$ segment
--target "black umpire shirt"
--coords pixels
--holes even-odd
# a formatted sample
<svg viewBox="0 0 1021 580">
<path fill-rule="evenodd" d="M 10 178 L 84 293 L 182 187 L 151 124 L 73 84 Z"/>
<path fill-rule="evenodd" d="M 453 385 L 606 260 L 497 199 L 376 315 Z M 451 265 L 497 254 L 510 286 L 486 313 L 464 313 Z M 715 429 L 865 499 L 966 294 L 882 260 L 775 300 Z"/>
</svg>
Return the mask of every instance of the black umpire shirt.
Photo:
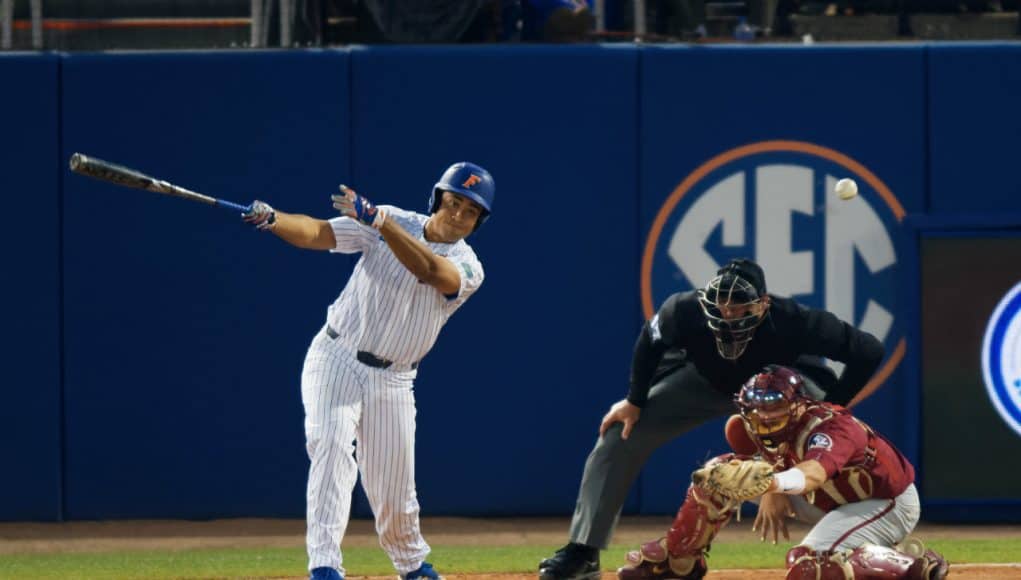
<svg viewBox="0 0 1021 580">
<path fill-rule="evenodd" d="M 640 407 L 645 406 L 651 386 L 664 370 L 659 366 L 668 352 L 684 353 L 678 364 L 691 364 L 717 389 L 726 393 L 736 393 L 746 380 L 769 364 L 792 366 L 801 355 L 816 355 L 845 363 L 845 369 L 835 384 L 821 386 L 828 392 L 825 400 L 845 406 L 864 386 L 883 360 L 885 349 L 877 338 L 841 320 L 829 312 L 804 306 L 790 299 L 771 296 L 771 304 L 765 319 L 758 328 L 743 354 L 736 361 L 727 360 L 719 355 L 713 334 L 708 328 L 695 291 L 673 294 L 663 304 L 654 318 L 644 325 L 635 348 L 628 401 Z"/>
</svg>

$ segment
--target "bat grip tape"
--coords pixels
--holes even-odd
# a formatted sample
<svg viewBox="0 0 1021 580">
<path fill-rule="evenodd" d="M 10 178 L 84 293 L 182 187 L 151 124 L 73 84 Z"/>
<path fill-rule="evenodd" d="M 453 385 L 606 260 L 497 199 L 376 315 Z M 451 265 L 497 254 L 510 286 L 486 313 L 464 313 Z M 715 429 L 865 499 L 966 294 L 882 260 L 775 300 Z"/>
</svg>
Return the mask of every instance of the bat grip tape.
<svg viewBox="0 0 1021 580">
<path fill-rule="evenodd" d="M 252 206 L 245 206 L 232 202 L 225 200 L 220 199 L 216 199 L 215 202 L 217 206 L 239 211 L 244 213 L 250 210 Z"/>
</svg>

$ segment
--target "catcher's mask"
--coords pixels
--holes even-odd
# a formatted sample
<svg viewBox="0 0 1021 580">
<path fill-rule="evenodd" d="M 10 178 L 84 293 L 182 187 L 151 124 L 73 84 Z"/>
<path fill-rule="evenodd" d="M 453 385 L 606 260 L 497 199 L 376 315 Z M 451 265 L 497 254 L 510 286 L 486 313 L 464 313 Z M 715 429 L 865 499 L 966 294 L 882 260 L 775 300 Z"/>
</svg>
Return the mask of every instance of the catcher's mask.
<svg viewBox="0 0 1021 580">
<path fill-rule="evenodd" d="M 800 410 L 808 400 L 804 392 L 804 382 L 797 372 L 787 367 L 771 365 L 748 380 L 735 397 L 735 401 L 743 418 L 750 427 L 752 432 L 769 447 L 774 447 L 788 438 L 795 427 Z"/>
<path fill-rule="evenodd" d="M 741 356 L 752 339 L 757 328 L 764 320 L 768 310 L 769 298 L 766 293 L 764 277 L 761 267 L 748 259 L 737 259 L 731 261 L 717 272 L 717 276 L 713 278 L 698 293 L 699 304 L 707 320 L 707 325 L 714 335 L 718 352 L 725 360 L 736 360 Z"/>
<path fill-rule="evenodd" d="M 468 198 L 478 204 L 483 210 L 476 223 L 473 232 L 477 230 L 488 218 L 492 211 L 495 198 L 495 183 L 491 174 L 481 166 L 468 162 L 459 162 L 448 167 L 434 186 L 428 202 L 429 214 L 435 213 L 439 207 L 443 191 L 449 191 Z"/>
</svg>

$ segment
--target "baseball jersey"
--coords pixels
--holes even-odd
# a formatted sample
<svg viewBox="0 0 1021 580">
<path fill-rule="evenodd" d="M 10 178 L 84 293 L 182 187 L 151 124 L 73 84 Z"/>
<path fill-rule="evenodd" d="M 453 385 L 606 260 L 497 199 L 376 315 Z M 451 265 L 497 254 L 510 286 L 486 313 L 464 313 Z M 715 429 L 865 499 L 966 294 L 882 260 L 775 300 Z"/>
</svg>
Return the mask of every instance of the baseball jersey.
<svg viewBox="0 0 1021 580">
<path fill-rule="evenodd" d="M 884 347 L 877 338 L 841 320 L 829 312 L 804 306 L 790 299 L 771 295 L 771 305 L 764 320 L 759 326 L 743 354 L 736 360 L 727 360 L 719 355 L 714 336 L 708 328 L 695 291 L 674 294 L 667 299 L 656 314 L 644 327 L 635 348 L 628 401 L 641 407 L 645 403 L 654 378 L 663 373 L 659 366 L 666 354 L 679 353 L 676 364 L 693 364 L 714 387 L 729 394 L 737 392 L 746 380 L 769 364 L 792 366 L 801 355 L 816 355 L 842 362 L 847 366 L 835 385 L 819 385 L 827 390 L 827 401 L 845 404 L 864 386 L 880 364 L 884 356 Z"/>
<path fill-rule="evenodd" d="M 460 288 L 455 295 L 445 296 L 433 287 L 418 280 L 397 258 L 377 230 L 347 217 L 338 217 L 330 220 L 336 240 L 335 253 L 362 253 L 346 286 L 328 310 L 328 323 L 341 336 L 337 338 L 353 350 L 365 351 L 402 365 L 416 363 L 428 353 L 445 322 L 480 286 L 484 278 L 483 269 L 473 250 L 463 239 L 451 244 L 427 242 L 424 237 L 424 227 L 430 217 L 391 206 L 377 206 L 387 213 L 387 220 L 395 220 L 406 232 L 422 241 L 433 253 L 452 261 L 460 276 Z"/>
<path fill-rule="evenodd" d="M 893 499 L 903 493 L 914 480 L 914 469 L 910 462 L 888 441 L 842 407 L 820 402 L 809 407 L 788 440 L 775 448 L 766 448 L 757 437 L 752 438 L 766 461 L 778 464 L 778 470 L 787 470 L 804 461 L 815 460 L 824 468 L 828 479 L 819 489 L 806 495 L 809 502 L 827 512 L 841 505 L 869 499 Z"/>
</svg>

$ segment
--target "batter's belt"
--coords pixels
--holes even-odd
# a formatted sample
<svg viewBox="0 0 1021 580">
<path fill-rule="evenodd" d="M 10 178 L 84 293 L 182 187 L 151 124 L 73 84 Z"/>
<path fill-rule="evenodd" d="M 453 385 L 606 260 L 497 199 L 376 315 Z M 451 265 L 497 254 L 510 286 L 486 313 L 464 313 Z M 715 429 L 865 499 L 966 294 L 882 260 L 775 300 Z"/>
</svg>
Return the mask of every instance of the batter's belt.
<svg viewBox="0 0 1021 580">
<path fill-rule="evenodd" d="M 393 366 L 395 371 L 405 371 L 417 369 L 419 363 L 415 362 L 408 365 L 397 364 L 393 361 L 379 357 L 367 351 L 362 351 L 358 350 L 356 354 L 357 360 L 367 366 L 380 369 L 389 369 Z M 328 337 L 332 340 L 338 338 L 339 334 L 330 326 L 327 324 L 325 330 Z"/>
</svg>

